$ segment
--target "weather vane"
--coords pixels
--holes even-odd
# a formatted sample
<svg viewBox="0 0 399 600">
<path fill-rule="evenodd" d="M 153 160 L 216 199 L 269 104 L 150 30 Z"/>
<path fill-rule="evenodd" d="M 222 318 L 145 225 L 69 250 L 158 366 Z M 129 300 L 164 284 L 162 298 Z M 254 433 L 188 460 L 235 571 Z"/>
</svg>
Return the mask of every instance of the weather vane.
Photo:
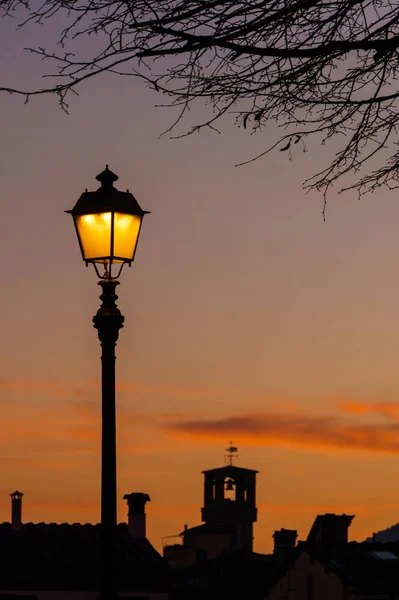
<svg viewBox="0 0 399 600">
<path fill-rule="evenodd" d="M 226 450 L 227 454 L 225 455 L 225 459 L 227 463 L 229 466 L 233 466 L 233 459 L 238 457 L 238 448 L 232 445 L 234 443 L 230 440 L 229 445 L 229 446 Z"/>
</svg>

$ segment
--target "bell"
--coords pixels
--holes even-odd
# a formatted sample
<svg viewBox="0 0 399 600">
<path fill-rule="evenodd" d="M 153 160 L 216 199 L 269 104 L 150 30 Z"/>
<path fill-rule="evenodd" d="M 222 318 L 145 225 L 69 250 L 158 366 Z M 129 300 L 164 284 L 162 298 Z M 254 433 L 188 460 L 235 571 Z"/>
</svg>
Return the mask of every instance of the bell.
<svg viewBox="0 0 399 600">
<path fill-rule="evenodd" d="M 230 480 L 227 481 L 226 486 L 226 491 L 233 491 L 234 489 L 234 481 L 230 479 Z"/>
</svg>

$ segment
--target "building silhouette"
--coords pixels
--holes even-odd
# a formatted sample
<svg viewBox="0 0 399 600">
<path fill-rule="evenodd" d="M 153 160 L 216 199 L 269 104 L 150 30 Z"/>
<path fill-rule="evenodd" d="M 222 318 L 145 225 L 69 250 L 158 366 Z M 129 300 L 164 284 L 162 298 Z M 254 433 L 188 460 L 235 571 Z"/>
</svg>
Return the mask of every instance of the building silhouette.
<svg viewBox="0 0 399 600">
<path fill-rule="evenodd" d="M 182 543 L 164 545 L 164 557 L 171 566 L 175 568 L 184 567 L 204 560 L 213 559 L 225 554 L 239 551 L 253 553 L 253 526 L 257 519 L 256 496 L 256 476 L 258 471 L 237 466 L 233 464 L 238 449 L 230 444 L 226 451 L 226 462 L 224 466 L 204 471 L 204 488 L 203 505 L 201 512 L 203 524 L 190 528 L 186 526 L 182 532 L 176 536 L 182 538 Z"/>
<path fill-rule="evenodd" d="M 348 541 L 348 531 L 354 516 L 329 514 L 317 515 L 305 542 L 300 542 L 291 550 L 270 580 L 260 600 L 397 600 L 399 596 L 399 543 L 366 542 L 360 543 Z"/>
<path fill-rule="evenodd" d="M 99 598 L 99 561 L 101 525 L 73 523 L 23 523 L 22 518 L 22 493 L 17 491 L 11 494 L 11 522 L 0 523 L 0 598 L 23 597 L 34 598 L 38 600 L 93 600 Z M 132 493 L 124 496 L 128 504 L 128 523 L 120 523 L 117 527 L 117 570 L 118 588 L 122 597 L 140 600 L 167 600 L 169 596 L 169 579 L 168 570 L 165 562 L 146 537 L 146 517 L 144 509 L 145 505 L 150 499 L 148 495 L 143 493 Z"/>
<path fill-rule="evenodd" d="M 132 493 L 123 495 L 128 507 L 128 522 L 119 524 L 117 549 L 118 587 L 120 598 L 135 600 L 399 600 L 399 543 L 372 541 L 360 543 L 348 541 L 348 532 L 354 516 L 328 513 L 316 516 L 305 541 L 298 541 L 297 530 L 282 528 L 273 532 L 274 547 L 272 555 L 253 552 L 253 527 L 257 520 L 256 493 L 256 471 L 234 465 L 237 449 L 230 444 L 224 466 L 204 471 L 204 492 L 201 512 L 202 524 L 190 528 L 186 526 L 178 537 L 180 543 L 170 543 L 169 537 L 164 547 L 164 559 L 147 540 L 145 508 L 151 497 L 144 493 Z M 23 494 L 18 490 L 11 494 L 11 521 L 0 525 L 0 600 L 93 600 L 99 598 L 99 555 L 101 526 L 89 524 L 24 523 L 22 517 Z"/>
</svg>

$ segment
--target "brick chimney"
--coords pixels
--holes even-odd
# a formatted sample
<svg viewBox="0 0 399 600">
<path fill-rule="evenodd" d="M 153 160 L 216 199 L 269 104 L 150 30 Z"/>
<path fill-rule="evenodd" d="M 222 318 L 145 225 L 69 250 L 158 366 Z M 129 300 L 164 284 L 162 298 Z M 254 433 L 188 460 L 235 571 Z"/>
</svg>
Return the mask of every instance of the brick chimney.
<svg viewBox="0 0 399 600">
<path fill-rule="evenodd" d="M 127 500 L 128 506 L 128 531 L 131 536 L 137 539 L 146 539 L 146 522 L 145 505 L 150 499 L 149 495 L 144 493 L 133 493 L 129 494 L 125 494 L 123 499 Z"/>
<path fill-rule="evenodd" d="M 274 543 L 274 548 L 273 553 L 275 564 L 279 567 L 284 565 L 290 558 L 295 547 L 296 541 L 298 535 L 296 530 L 287 530 L 283 528 L 278 531 L 275 531 L 273 535 Z"/>
<path fill-rule="evenodd" d="M 23 493 L 17 491 L 13 492 L 15 493 L 10 494 L 11 498 L 11 522 L 13 530 L 19 530 L 22 525 L 22 501 Z"/>
</svg>

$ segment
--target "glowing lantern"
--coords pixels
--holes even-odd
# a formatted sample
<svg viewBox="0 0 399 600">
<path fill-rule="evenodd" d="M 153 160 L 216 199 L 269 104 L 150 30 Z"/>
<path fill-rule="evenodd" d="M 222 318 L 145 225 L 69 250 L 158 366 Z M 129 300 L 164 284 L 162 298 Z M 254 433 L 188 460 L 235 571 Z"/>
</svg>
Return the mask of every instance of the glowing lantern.
<svg viewBox="0 0 399 600">
<path fill-rule="evenodd" d="M 142 209 L 133 195 L 129 191 L 121 192 L 112 185 L 119 177 L 111 172 L 107 165 L 105 170 L 95 178 L 102 184 L 100 188 L 93 192 L 85 191 L 80 197 L 73 209 L 65 212 L 72 214 L 83 259 L 87 265 L 92 262 L 98 275 L 103 278 L 114 278 L 119 276 L 124 264 L 130 264 L 134 260 L 144 215 L 149 213 Z M 96 264 L 103 264 L 106 272 L 100 276 Z M 116 276 L 112 273 L 112 268 L 117 263 L 119 270 Z"/>
</svg>

